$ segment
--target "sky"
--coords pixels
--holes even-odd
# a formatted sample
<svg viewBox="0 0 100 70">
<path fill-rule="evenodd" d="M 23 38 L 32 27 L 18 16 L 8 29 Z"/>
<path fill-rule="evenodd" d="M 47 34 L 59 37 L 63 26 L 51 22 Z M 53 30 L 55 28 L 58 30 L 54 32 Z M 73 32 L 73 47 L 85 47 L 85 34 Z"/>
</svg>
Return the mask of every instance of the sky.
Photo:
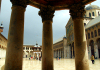
<svg viewBox="0 0 100 70">
<path fill-rule="evenodd" d="M 35 45 L 36 43 L 36 42 L 40 45 L 42 45 L 42 27 L 43 23 L 42 22 L 42 18 L 38 15 L 39 9 L 36 8 L 28 5 L 26 8 L 24 20 L 24 40 L 23 44 L 26 45 Z M 66 36 L 66 31 L 65 27 L 70 17 L 70 15 L 69 10 L 58 10 L 60 11 L 55 11 L 54 15 L 55 15 L 53 18 L 53 24 L 52 22 L 53 32 L 53 41 L 54 41 L 64 36 L 65 34 Z M 0 17 L 0 25 L 3 20 L 3 26 L 4 28 L 2 34 L 7 38 L 8 38 L 8 34 L 10 21 L 11 11 L 12 11 L 11 9 L 12 5 L 10 1 L 11 0 L 2 0 L 1 8 Z M 96 0 L 95 2 L 91 3 L 91 5 L 96 5 L 100 7 L 100 0 Z M 87 4 L 86 7 L 88 6 Z"/>
</svg>

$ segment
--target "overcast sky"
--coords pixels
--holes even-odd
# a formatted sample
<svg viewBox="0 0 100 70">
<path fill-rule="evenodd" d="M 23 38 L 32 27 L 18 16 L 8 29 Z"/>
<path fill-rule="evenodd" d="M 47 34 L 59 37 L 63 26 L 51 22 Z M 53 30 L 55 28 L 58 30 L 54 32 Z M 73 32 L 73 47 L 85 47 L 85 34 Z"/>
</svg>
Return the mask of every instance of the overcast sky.
<svg viewBox="0 0 100 70">
<path fill-rule="evenodd" d="M 40 16 L 38 14 L 39 9 L 36 8 L 28 5 L 25 12 L 24 28 L 24 44 L 27 45 L 34 45 L 36 44 L 36 40 L 40 46 L 41 44 L 42 46 L 42 20 Z M 60 38 L 65 35 L 66 35 L 66 32 L 65 27 L 70 17 L 69 12 L 69 10 L 61 10 L 59 11 L 55 11 L 54 15 L 55 15 L 53 19 L 53 41 L 54 41 Z M 3 23 L 4 29 L 2 33 L 7 39 L 8 37 L 8 33 L 10 20 L 11 12 L 11 8 L 12 4 L 11 4 L 10 0 L 2 0 L 1 8 L 0 19 L 0 25 L 3 20 Z M 98 5 L 100 8 L 100 0 L 98 0 L 94 2 L 93 1 L 92 5 Z"/>
</svg>

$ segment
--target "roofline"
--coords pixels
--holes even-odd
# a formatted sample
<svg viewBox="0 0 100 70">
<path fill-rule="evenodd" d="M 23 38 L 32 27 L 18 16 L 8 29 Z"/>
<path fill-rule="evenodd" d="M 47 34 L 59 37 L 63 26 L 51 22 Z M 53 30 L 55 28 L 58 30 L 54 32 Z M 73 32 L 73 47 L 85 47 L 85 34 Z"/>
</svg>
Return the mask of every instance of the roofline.
<svg viewBox="0 0 100 70">
<path fill-rule="evenodd" d="M 95 26 L 96 25 L 100 24 L 100 22 L 97 23 L 87 28 L 84 29 L 87 30 L 90 28 Z"/>
<path fill-rule="evenodd" d="M 8 41 L 8 39 L 0 33 L 0 35 Z"/>
<path fill-rule="evenodd" d="M 93 10 L 95 9 L 88 9 L 90 10 L 86 10 L 86 11 Z M 100 9 L 96 9 L 99 10 L 100 10 Z"/>
<path fill-rule="evenodd" d="M 54 45 L 58 43 L 64 41 L 62 40 L 60 41 L 59 41 L 53 44 Z"/>
</svg>

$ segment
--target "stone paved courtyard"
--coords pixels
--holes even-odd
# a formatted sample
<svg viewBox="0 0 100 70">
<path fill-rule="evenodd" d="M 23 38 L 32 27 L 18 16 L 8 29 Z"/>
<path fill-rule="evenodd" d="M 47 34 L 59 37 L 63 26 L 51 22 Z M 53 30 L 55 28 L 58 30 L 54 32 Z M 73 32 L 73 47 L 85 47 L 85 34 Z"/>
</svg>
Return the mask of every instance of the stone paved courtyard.
<svg viewBox="0 0 100 70">
<path fill-rule="evenodd" d="M 75 70 L 75 60 L 73 59 L 64 59 L 58 60 L 54 59 L 54 70 Z M 41 70 L 41 61 L 32 59 L 31 60 L 24 58 L 23 61 L 23 70 Z M 95 62 L 95 64 L 92 64 L 91 60 L 89 60 L 89 64 L 90 70 L 100 70 L 100 59 L 96 59 Z M 2 65 L 4 65 L 5 59 L 0 59 L 0 70 L 1 70 Z"/>
</svg>

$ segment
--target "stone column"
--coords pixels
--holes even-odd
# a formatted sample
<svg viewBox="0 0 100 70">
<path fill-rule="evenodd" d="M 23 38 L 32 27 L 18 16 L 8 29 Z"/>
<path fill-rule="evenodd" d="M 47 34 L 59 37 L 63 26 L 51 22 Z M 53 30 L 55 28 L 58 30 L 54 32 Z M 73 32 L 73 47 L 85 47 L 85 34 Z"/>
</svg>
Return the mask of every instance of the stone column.
<svg viewBox="0 0 100 70">
<path fill-rule="evenodd" d="M 54 59 L 55 57 L 55 49 L 54 51 Z"/>
<path fill-rule="evenodd" d="M 73 57 L 73 46 L 72 48 L 72 59 Z"/>
<path fill-rule="evenodd" d="M 89 59 L 91 59 L 91 46 L 89 46 L 89 53 L 88 56 L 89 54 Z"/>
<path fill-rule="evenodd" d="M 58 50 L 58 59 L 59 57 L 59 48 Z"/>
<path fill-rule="evenodd" d="M 70 50 L 70 46 L 68 46 L 68 58 L 70 58 L 70 53 L 71 55 Z"/>
<path fill-rule="evenodd" d="M 56 58 L 57 56 L 57 49 L 56 51 Z"/>
<path fill-rule="evenodd" d="M 95 42 L 94 46 L 95 54 L 95 58 L 99 58 L 98 50 L 98 46 Z"/>
<path fill-rule="evenodd" d="M 61 57 L 61 48 L 60 50 L 60 59 Z"/>
<path fill-rule="evenodd" d="M 42 41 L 42 70 L 54 70 L 53 65 L 53 36 L 52 32 L 53 34 L 52 29 L 52 19 L 54 15 L 53 16 L 54 12 L 55 12 L 53 7 L 49 6 L 48 6 L 45 8 L 41 7 L 39 13 L 39 14 L 42 18 L 43 28 L 43 32 L 42 36 L 43 34 L 42 38 L 43 36 Z"/>
<path fill-rule="evenodd" d="M 62 47 L 62 58 L 64 58 L 64 49 Z"/>
<path fill-rule="evenodd" d="M 57 49 L 55 52 L 55 59 L 57 56 Z"/>
<path fill-rule="evenodd" d="M 12 10 L 10 22 L 9 31 L 8 36 L 8 40 L 6 54 L 5 65 L 5 69 L 3 70 L 22 70 L 22 63 L 23 59 L 22 61 L 23 55 L 23 40 L 24 26 L 24 14 L 25 10 L 27 3 L 26 5 L 26 0 L 21 1 L 23 0 L 10 0 L 12 3 Z"/>
<path fill-rule="evenodd" d="M 56 49 L 55 51 L 55 58 L 56 56 Z"/>
<path fill-rule="evenodd" d="M 71 6 L 70 7 L 70 14 L 72 18 L 74 23 L 73 22 L 74 26 L 74 34 L 75 48 L 75 62 L 76 70 L 89 70 L 88 54 L 87 49 L 86 39 L 85 34 L 85 30 L 83 21 L 83 17 L 85 13 L 85 9 L 84 11 L 85 6 L 81 3 L 79 4 L 75 4 Z"/>
</svg>

